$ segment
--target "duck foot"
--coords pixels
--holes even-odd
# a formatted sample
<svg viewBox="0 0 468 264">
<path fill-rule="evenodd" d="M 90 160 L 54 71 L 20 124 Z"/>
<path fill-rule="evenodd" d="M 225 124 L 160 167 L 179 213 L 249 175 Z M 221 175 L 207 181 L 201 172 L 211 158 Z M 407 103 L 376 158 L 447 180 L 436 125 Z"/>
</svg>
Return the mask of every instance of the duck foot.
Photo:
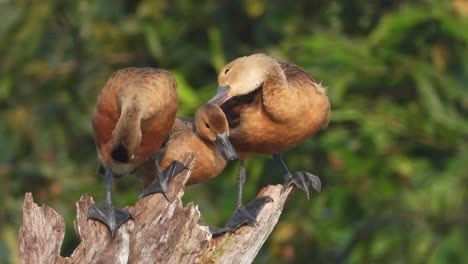
<svg viewBox="0 0 468 264">
<path fill-rule="evenodd" d="M 255 199 L 246 205 L 245 206 L 241 206 L 236 209 L 234 213 L 228 220 L 224 227 L 225 228 L 209 227 L 213 237 L 219 236 L 225 233 L 232 233 L 242 226 L 244 225 L 255 226 L 257 223 L 256 219 L 261 211 L 267 203 L 274 201 L 270 196 L 263 196 Z"/>
<path fill-rule="evenodd" d="M 102 165 L 100 165 L 96 173 L 100 175 L 105 177 L 105 186 L 106 196 L 104 204 L 93 204 L 89 207 L 88 212 L 88 219 L 94 219 L 99 221 L 105 224 L 109 228 L 112 238 L 116 230 L 124 223 L 128 220 L 132 218 L 131 214 L 125 210 L 116 208 L 113 207 L 112 200 L 112 194 L 111 190 L 112 186 L 112 182 L 114 175 L 110 170 Z"/>
<path fill-rule="evenodd" d="M 288 168 L 284 162 L 282 158 L 282 154 L 274 154 L 273 159 L 279 164 L 283 174 L 284 182 L 283 187 L 281 193 L 283 193 L 289 186 L 294 185 L 306 193 L 308 201 L 309 199 L 309 185 L 319 193 L 321 189 L 321 182 L 318 176 L 316 176 L 305 171 L 299 171 L 291 174 Z"/>
<path fill-rule="evenodd" d="M 162 193 L 169 202 L 167 195 L 168 186 L 174 177 L 182 171 L 188 168 L 182 163 L 178 161 L 173 161 L 165 171 L 161 170 L 156 159 L 155 164 L 156 170 L 158 175 L 157 176 L 148 188 L 143 191 L 138 198 L 140 199 L 148 195 L 155 193 Z"/>
<path fill-rule="evenodd" d="M 227 232 L 229 232 L 230 231 L 226 228 L 225 227 L 221 228 L 209 225 L 207 223 L 200 219 L 198 223 L 199 225 L 208 227 L 209 231 L 212 235 L 212 237 L 216 237 L 221 235 Z"/>
<path fill-rule="evenodd" d="M 297 187 L 303 191 L 307 195 L 307 199 L 309 199 L 309 186 L 310 184 L 315 191 L 320 192 L 321 188 L 321 182 L 319 177 L 305 171 L 299 171 L 294 173 L 293 174 L 289 173 L 285 177 L 285 181 L 281 192 L 284 192 L 289 186 L 293 185 Z"/>
<path fill-rule="evenodd" d="M 112 204 L 92 204 L 88 210 L 88 219 L 94 219 L 99 221 L 105 224 L 109 229 L 113 238 L 116 230 L 124 223 L 128 220 L 132 219 L 131 214 L 125 210 L 113 207 Z"/>
</svg>

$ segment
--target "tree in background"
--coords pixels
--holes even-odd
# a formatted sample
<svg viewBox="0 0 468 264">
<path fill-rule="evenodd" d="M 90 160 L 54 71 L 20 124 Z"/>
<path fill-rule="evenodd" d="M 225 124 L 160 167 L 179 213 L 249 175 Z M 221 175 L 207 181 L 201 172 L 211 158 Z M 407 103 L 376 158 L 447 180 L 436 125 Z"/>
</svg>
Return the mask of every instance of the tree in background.
<svg viewBox="0 0 468 264">
<path fill-rule="evenodd" d="M 110 74 L 117 69 L 132 66 L 146 66 L 166 68 L 175 74 L 179 87 L 181 116 L 193 115 L 194 111 L 215 93 L 217 71 L 227 62 L 239 56 L 259 52 L 268 53 L 281 60 L 297 64 L 306 69 L 328 89 L 332 104 L 332 118 L 329 127 L 286 155 L 286 161 L 292 170 L 304 169 L 322 177 L 323 191 L 309 202 L 300 193 L 291 197 L 276 229 L 256 259 L 256 263 L 311 263 L 315 262 L 380 263 L 462 263 L 468 261 L 467 245 L 468 229 L 468 88 L 468 2 L 464 0 L 438 1 L 433 0 L 353 1 L 340 0 L 324 1 L 213 1 L 133 1 L 87 0 L 67 1 L 53 0 L 33 1 L 20 0 L 0 2 L 0 141 L 2 150 L 0 156 L 0 263 L 17 263 L 17 231 L 21 221 L 21 210 L 24 193 L 30 190 L 38 200 L 58 209 L 68 223 L 63 254 L 70 254 L 78 242 L 73 232 L 74 203 L 85 191 L 101 201 L 103 180 L 94 174 L 98 162 L 91 130 L 90 118 L 97 94 Z M 221 226 L 235 208 L 236 164 L 217 178 L 205 184 L 187 188 L 184 200 L 199 203 L 204 220 Z M 267 157 L 257 156 L 247 161 L 248 178 L 244 198 L 251 199 L 263 185 L 281 183 L 280 171 Z M 133 204 L 142 188 L 134 177 L 125 177 L 116 183 L 116 206 Z"/>
</svg>

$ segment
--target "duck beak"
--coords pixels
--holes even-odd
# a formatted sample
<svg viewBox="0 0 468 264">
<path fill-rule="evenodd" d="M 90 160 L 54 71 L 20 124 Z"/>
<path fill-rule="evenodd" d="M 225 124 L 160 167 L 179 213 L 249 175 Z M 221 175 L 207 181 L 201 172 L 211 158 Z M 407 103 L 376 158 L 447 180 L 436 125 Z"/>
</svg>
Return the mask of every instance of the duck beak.
<svg viewBox="0 0 468 264">
<path fill-rule="evenodd" d="M 215 142 L 214 142 L 217 148 L 221 153 L 223 157 L 226 161 L 231 162 L 237 160 L 238 158 L 237 154 L 234 148 L 230 142 L 228 138 L 228 136 L 227 132 L 223 132 L 223 133 L 217 135 Z"/>
<path fill-rule="evenodd" d="M 231 90 L 229 86 L 218 86 L 215 96 L 214 96 L 210 99 L 208 103 L 213 103 L 218 105 L 219 106 L 221 105 L 232 97 L 230 94 L 230 90 Z"/>
</svg>

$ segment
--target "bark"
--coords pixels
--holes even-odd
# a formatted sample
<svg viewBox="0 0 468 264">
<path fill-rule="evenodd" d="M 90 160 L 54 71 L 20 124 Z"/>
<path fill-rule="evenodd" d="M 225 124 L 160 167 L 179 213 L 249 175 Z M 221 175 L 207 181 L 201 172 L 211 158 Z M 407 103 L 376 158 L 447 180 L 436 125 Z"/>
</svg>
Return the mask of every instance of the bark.
<svg viewBox="0 0 468 264">
<path fill-rule="evenodd" d="M 40 207 L 34 203 L 31 193 L 26 193 L 23 208 L 23 222 L 19 232 L 20 263 L 181 263 L 251 263 L 275 226 L 281 214 L 283 207 L 291 188 L 281 195 L 281 185 L 269 186 L 262 189 L 258 196 L 269 195 L 274 201 L 265 205 L 257 218 L 257 225 L 253 227 L 247 226 L 242 227 L 232 234 L 227 234 L 213 238 L 207 227 L 198 225 L 200 214 L 195 203 L 189 203 L 186 207 L 182 206 L 181 198 L 183 194 L 183 187 L 190 175 L 190 171 L 184 171 L 177 176 L 170 185 L 168 193 L 169 202 L 160 194 L 151 195 L 137 201 L 135 205 L 125 208 L 133 215 L 133 220 L 127 222 L 121 226 L 112 238 L 105 224 L 87 218 L 88 207 L 94 203 L 93 199 L 85 193 L 76 204 L 77 212 L 75 223 L 75 231 L 81 242 L 70 257 L 60 257 L 60 250 L 65 230 L 64 218 L 46 205 Z M 190 168 L 194 165 L 196 156 L 192 154 L 184 156 L 181 160 Z"/>
</svg>

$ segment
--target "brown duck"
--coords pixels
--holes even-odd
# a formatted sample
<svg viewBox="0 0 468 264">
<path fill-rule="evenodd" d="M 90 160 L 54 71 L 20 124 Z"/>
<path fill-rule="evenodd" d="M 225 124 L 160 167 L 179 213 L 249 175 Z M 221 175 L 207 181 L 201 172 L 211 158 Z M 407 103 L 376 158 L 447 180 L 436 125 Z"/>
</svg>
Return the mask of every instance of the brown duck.
<svg viewBox="0 0 468 264">
<path fill-rule="evenodd" d="M 141 164 L 149 159 L 160 147 L 166 139 L 173 125 L 178 105 L 178 97 L 176 81 L 169 72 L 161 69 L 145 68 L 128 68 L 117 71 L 113 74 L 102 89 L 98 97 L 92 120 L 92 124 L 95 141 L 100 159 L 102 163 L 99 172 L 106 176 L 106 204 L 95 204 L 90 207 L 87 217 L 96 219 L 105 223 L 113 234 L 118 227 L 132 216 L 124 210 L 114 208 L 112 204 L 111 189 L 112 179 L 131 172 Z"/>
<path fill-rule="evenodd" d="M 210 179 L 219 175 L 225 167 L 228 161 L 233 161 L 237 159 L 237 155 L 228 138 L 229 134 L 229 129 L 227 120 L 224 113 L 217 105 L 211 104 L 207 104 L 200 107 L 197 111 L 194 118 L 177 118 L 166 142 L 162 148 L 158 151 L 158 161 L 162 169 L 166 169 L 183 154 L 193 152 L 198 154 L 196 162 L 192 170 L 191 175 L 187 182 L 187 185 L 196 184 Z M 154 166 L 150 160 L 138 168 L 135 173 L 143 182 L 144 188 L 148 187 L 155 177 L 154 170 Z"/>
<path fill-rule="evenodd" d="M 209 101 L 221 106 L 227 117 L 230 127 L 230 140 L 239 154 L 241 160 L 239 174 L 240 187 L 238 201 L 238 209 L 242 207 L 241 195 L 243 183 L 245 179 L 243 160 L 250 154 L 254 153 L 271 154 L 281 167 L 284 179 L 284 189 L 293 184 L 300 188 L 309 196 L 308 188 L 311 183 L 315 190 L 320 190 L 320 182 L 319 178 L 305 171 L 301 171 L 291 174 L 281 157 L 281 153 L 295 147 L 320 129 L 326 127 L 329 121 L 331 112 L 329 99 L 324 88 L 302 69 L 296 65 L 280 62 L 264 54 L 256 54 L 236 59 L 223 67 L 218 76 L 218 89 L 216 95 Z"/>
</svg>

